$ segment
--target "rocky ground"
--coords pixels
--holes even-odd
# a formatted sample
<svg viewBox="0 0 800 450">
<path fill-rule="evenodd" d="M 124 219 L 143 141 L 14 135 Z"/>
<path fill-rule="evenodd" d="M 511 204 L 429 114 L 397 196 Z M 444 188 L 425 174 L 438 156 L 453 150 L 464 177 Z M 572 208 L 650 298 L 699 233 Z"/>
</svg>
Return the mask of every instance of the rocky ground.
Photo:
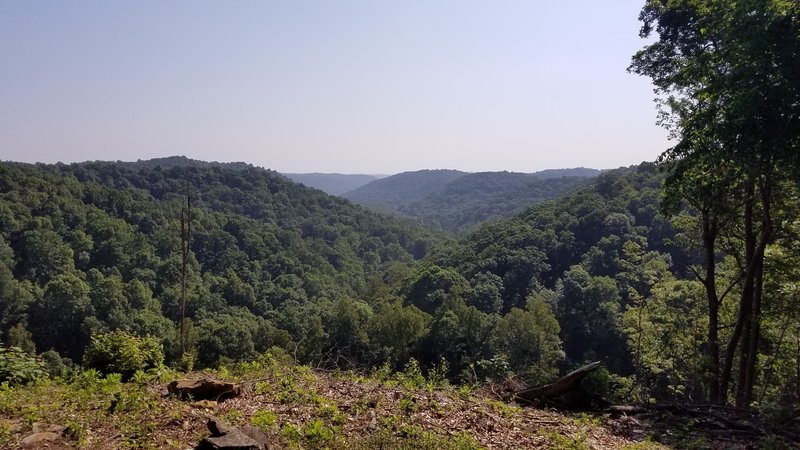
<svg viewBox="0 0 800 450">
<path fill-rule="evenodd" d="M 362 376 L 350 373 L 314 371 L 301 366 L 266 360 L 227 370 L 180 375 L 192 379 L 212 379 L 232 381 L 242 389 L 236 397 L 218 401 L 168 394 L 167 383 L 179 375 L 169 372 L 136 377 L 125 384 L 119 378 L 82 374 L 68 383 L 50 381 L 31 386 L 0 389 L 0 448 L 94 448 L 98 449 L 143 448 L 192 449 L 210 435 L 225 435 L 209 431 L 209 418 L 226 426 L 256 431 L 266 448 L 397 449 L 507 449 L 542 448 L 593 449 L 723 448 L 751 448 L 774 444 L 776 448 L 792 448 L 790 443 L 770 435 L 754 438 L 694 433 L 690 426 L 665 430 L 650 422 L 626 415 L 571 413 L 519 406 L 500 401 L 487 389 L 460 388 L 431 383 L 418 374 L 380 374 Z"/>
</svg>

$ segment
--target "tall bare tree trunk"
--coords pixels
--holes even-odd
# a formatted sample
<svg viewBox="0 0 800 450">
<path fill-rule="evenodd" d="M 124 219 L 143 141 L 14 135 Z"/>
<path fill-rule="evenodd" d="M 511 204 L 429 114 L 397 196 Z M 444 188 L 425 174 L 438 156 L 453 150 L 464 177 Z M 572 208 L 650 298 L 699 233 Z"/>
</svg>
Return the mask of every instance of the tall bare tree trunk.
<svg viewBox="0 0 800 450">
<path fill-rule="evenodd" d="M 727 402 L 728 391 L 732 375 L 732 370 L 737 348 L 742 336 L 745 327 L 749 322 L 751 313 L 752 299 L 754 289 L 755 273 L 754 260 L 756 248 L 756 237 L 753 223 L 755 195 L 755 180 L 751 174 L 745 189 L 744 228 L 745 251 L 744 264 L 744 281 L 740 301 L 738 317 L 726 349 L 721 373 L 720 390 L 719 394 L 723 403 Z"/>
<path fill-rule="evenodd" d="M 718 316 L 719 302 L 716 287 L 716 273 L 715 246 L 718 228 L 716 219 L 712 218 L 709 210 L 703 210 L 702 215 L 702 229 L 705 254 L 705 277 L 702 281 L 705 287 L 708 306 L 709 327 L 708 332 L 708 362 L 709 402 L 714 403 L 720 403 L 720 354 L 718 334 L 719 324 Z"/>
<path fill-rule="evenodd" d="M 189 185 L 187 180 L 186 189 L 186 207 L 184 216 L 184 209 L 182 206 L 180 219 L 181 225 L 181 252 L 182 256 L 181 273 L 181 294 L 180 317 L 180 345 L 181 355 L 185 355 L 187 351 L 186 339 L 185 320 L 187 280 L 187 271 L 191 234 L 191 198 L 189 192 Z"/>
<path fill-rule="evenodd" d="M 749 328 L 749 335 L 744 336 L 747 342 L 748 354 L 742 355 L 743 362 L 741 366 L 743 371 L 742 383 L 737 390 L 737 407 L 748 407 L 752 401 L 754 386 L 756 378 L 756 369 L 758 357 L 758 347 L 760 339 L 760 324 L 763 295 L 764 267 L 764 262 L 766 246 L 772 241 L 774 233 L 771 212 L 772 190 L 772 171 L 768 171 L 762 180 L 760 188 L 761 206 L 761 227 L 758 245 L 755 256 L 755 283 L 752 301 L 752 307 Z"/>
<path fill-rule="evenodd" d="M 762 260 L 759 264 L 761 266 L 757 276 L 753 301 L 754 301 L 749 330 L 750 335 L 745 338 L 749 341 L 748 347 L 749 351 L 745 360 L 744 369 L 744 377 L 743 382 L 737 393 L 737 406 L 742 407 L 748 407 L 752 401 L 753 390 L 756 377 L 755 373 L 758 356 L 758 346 L 760 338 L 760 319 L 761 303 L 763 284 L 763 255 Z"/>
</svg>

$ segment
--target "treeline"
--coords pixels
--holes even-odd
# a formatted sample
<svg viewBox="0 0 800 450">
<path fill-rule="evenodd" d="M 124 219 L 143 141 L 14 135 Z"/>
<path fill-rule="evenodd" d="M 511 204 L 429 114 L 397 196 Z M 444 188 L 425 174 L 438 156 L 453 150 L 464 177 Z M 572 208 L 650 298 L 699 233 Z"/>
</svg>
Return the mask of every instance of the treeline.
<svg viewBox="0 0 800 450">
<path fill-rule="evenodd" d="M 483 223 L 510 218 L 532 206 L 576 191 L 592 182 L 590 177 L 567 176 L 547 179 L 539 179 L 527 174 L 517 174 L 501 172 L 485 172 L 466 175 L 452 182 L 442 189 L 432 193 L 421 200 L 399 208 L 400 215 L 412 218 L 429 227 L 442 230 L 459 235 L 465 235 L 475 230 Z"/>
<path fill-rule="evenodd" d="M 251 358 L 276 346 L 306 364 L 361 369 L 384 365 L 399 370 L 413 359 L 455 381 L 472 382 L 514 375 L 530 382 L 547 382 L 561 371 L 602 358 L 611 372 L 600 379 L 603 393 L 641 399 L 698 400 L 707 399 L 708 310 L 703 285 L 694 275 L 704 262 L 700 244 L 701 216 L 690 206 L 668 218 L 660 212 L 665 171 L 653 162 L 637 166 L 603 173 L 592 185 L 569 196 L 533 207 L 516 218 L 483 227 L 460 241 L 444 240 L 407 223 L 378 216 L 260 169 L 230 170 L 219 166 L 127 169 L 115 164 L 36 166 L 3 163 L 0 202 L 3 241 L 0 271 L 0 321 L 4 342 L 41 352 L 53 349 L 79 363 L 92 335 L 117 330 L 156 337 L 167 350 L 167 364 L 180 363 L 179 337 L 181 266 L 179 217 L 188 193 L 193 200 L 186 303 L 188 346 L 198 368 Z M 799 306 L 793 286 L 798 264 L 797 227 L 769 246 L 766 284 L 775 295 L 762 312 L 758 394 L 765 402 L 797 394 L 800 358 Z M 730 339 L 736 314 L 733 303 L 724 304 L 720 339 Z M 735 261 L 727 259 L 724 274 L 735 280 Z M 743 286 L 733 283 L 728 295 L 739 295 Z"/>
<path fill-rule="evenodd" d="M 468 173 L 452 170 L 423 170 L 398 174 L 372 182 L 343 195 L 347 199 L 375 210 L 413 219 L 429 228 L 461 236 L 473 231 L 486 222 L 510 218 L 533 205 L 569 194 L 587 185 L 600 171 L 594 169 L 577 168 L 547 170 L 535 173 L 495 172 Z"/>
<path fill-rule="evenodd" d="M 405 273 L 438 238 L 415 226 L 368 212 L 347 202 L 295 184 L 273 172 L 255 168 L 179 165 L 169 168 L 101 163 L 50 166 L 4 163 L 0 165 L 0 324 L 3 341 L 40 351 L 53 350 L 78 362 L 91 334 L 119 329 L 159 337 L 173 363 L 177 358 L 182 257 L 180 215 L 191 197 L 192 217 L 188 264 L 186 311 L 189 339 L 199 365 L 215 365 L 226 360 L 249 358 L 275 344 L 292 350 L 305 362 L 318 359 L 334 345 L 325 330 L 330 327 L 335 306 L 361 299 L 393 273 Z"/>
</svg>

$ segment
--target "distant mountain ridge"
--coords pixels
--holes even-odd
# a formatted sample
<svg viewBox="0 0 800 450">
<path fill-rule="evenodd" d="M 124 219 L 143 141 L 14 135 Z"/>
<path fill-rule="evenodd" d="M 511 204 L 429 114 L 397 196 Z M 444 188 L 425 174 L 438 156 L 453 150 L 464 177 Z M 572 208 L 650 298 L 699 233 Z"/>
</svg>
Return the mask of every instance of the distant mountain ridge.
<svg viewBox="0 0 800 450">
<path fill-rule="evenodd" d="M 484 222 L 509 217 L 535 204 L 564 195 L 588 184 L 592 178 L 600 174 L 600 170 L 580 167 L 569 169 L 552 169 L 533 173 L 503 172 L 485 172 L 469 173 L 456 170 L 425 170 L 402 173 L 371 182 L 343 195 L 347 199 L 373 209 L 412 218 L 430 227 L 458 233 L 473 229 Z"/>
<path fill-rule="evenodd" d="M 346 193 L 342 196 L 354 202 L 379 211 L 396 213 L 402 207 L 420 200 L 433 192 L 443 188 L 449 183 L 469 173 L 456 170 L 437 169 L 439 170 L 424 170 L 405 172 L 374 181 L 352 191 Z"/>
<path fill-rule="evenodd" d="M 284 176 L 297 183 L 301 183 L 308 187 L 316 188 L 330 195 L 340 195 L 383 177 L 379 175 L 325 173 L 280 173 Z M 216 167 L 240 171 L 252 168 L 259 167 L 245 162 L 222 162 L 197 160 L 180 155 L 172 156 L 133 161 L 87 161 L 79 164 L 104 163 L 113 163 L 129 169 L 154 169 L 158 167 L 165 169 L 172 169 L 178 167 L 190 167 L 205 168 Z"/>
<path fill-rule="evenodd" d="M 262 169 L 291 181 L 334 195 L 379 212 L 412 219 L 429 228 L 459 234 L 473 230 L 483 223 L 508 218 L 536 204 L 565 195 L 587 185 L 591 179 L 602 172 L 596 169 L 579 167 L 562 169 L 550 169 L 532 173 L 500 171 L 471 173 L 452 169 L 443 169 L 411 171 L 389 176 L 360 174 L 318 173 L 279 173 L 269 169 Z M 160 168 L 164 170 L 187 167 L 240 171 L 261 168 L 245 162 L 209 162 L 192 159 L 185 156 L 171 156 L 146 160 L 108 162 L 133 170 Z M 86 161 L 83 165 L 102 162 Z"/>
<path fill-rule="evenodd" d="M 330 195 L 341 195 L 345 193 L 356 189 L 371 182 L 379 179 L 385 177 L 381 175 L 357 174 L 323 173 L 281 173 L 285 176 L 295 182 L 321 190 Z"/>
<path fill-rule="evenodd" d="M 136 161 L 114 161 L 114 163 L 126 168 L 133 169 L 152 169 L 159 167 L 166 169 L 170 169 L 178 167 L 188 167 L 188 166 L 201 168 L 218 167 L 235 170 L 243 170 L 256 167 L 252 164 L 244 162 L 227 162 L 205 161 L 193 159 L 180 155 L 171 156 L 144 160 L 140 159 Z M 107 162 L 105 161 L 88 161 L 81 164 Z"/>
</svg>

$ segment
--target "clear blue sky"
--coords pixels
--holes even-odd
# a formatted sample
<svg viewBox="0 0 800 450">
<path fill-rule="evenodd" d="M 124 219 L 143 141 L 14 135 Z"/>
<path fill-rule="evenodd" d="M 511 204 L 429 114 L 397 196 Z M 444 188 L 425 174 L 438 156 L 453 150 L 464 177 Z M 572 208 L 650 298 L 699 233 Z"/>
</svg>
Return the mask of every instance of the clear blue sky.
<svg viewBox="0 0 800 450">
<path fill-rule="evenodd" d="M 638 13 L 645 0 L 589 1 L 329 1 L 36 1 L 8 0 L 0 2 L 0 159 L 26 161 L 133 160 L 179 154 L 204 160 L 245 161 L 286 172 L 390 173 L 425 168 L 531 171 L 547 168 L 582 166 L 608 168 L 652 160 L 668 146 L 665 132 L 658 128 L 650 81 L 625 72 L 632 54 L 644 44 L 638 37 Z"/>
</svg>

